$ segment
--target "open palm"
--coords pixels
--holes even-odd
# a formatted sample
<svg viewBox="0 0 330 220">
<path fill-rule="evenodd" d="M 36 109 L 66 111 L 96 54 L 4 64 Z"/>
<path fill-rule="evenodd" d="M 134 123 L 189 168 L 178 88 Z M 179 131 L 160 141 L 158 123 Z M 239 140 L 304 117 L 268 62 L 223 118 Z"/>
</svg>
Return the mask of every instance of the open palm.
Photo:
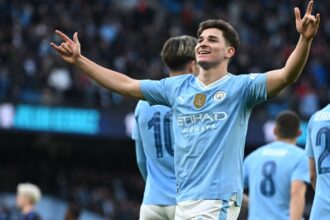
<svg viewBox="0 0 330 220">
<path fill-rule="evenodd" d="M 306 12 L 303 18 L 301 18 L 300 10 L 297 7 L 294 9 L 296 21 L 296 26 L 297 30 L 301 35 L 307 39 L 309 39 L 313 38 L 316 34 L 319 26 L 320 20 L 320 15 L 319 13 L 315 16 L 311 14 L 313 9 L 313 4 L 315 3 L 311 0 L 308 5 L 307 8 Z"/>
</svg>

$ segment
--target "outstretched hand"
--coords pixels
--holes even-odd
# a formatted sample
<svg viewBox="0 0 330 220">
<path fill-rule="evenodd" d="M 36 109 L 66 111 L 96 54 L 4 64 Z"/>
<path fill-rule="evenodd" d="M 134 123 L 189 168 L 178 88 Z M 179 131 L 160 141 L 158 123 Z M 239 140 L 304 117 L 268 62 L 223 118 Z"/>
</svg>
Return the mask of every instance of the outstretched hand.
<svg viewBox="0 0 330 220">
<path fill-rule="evenodd" d="M 76 31 L 73 36 L 73 40 L 71 39 L 66 35 L 60 31 L 56 29 L 55 33 L 60 37 L 61 37 L 64 42 L 62 42 L 58 47 L 55 43 L 51 42 L 50 44 L 62 58 L 62 59 L 71 64 L 75 63 L 80 56 L 81 56 L 81 52 L 80 45 L 78 38 L 78 34 Z"/>
<path fill-rule="evenodd" d="M 301 18 L 301 16 L 299 8 L 295 7 L 294 9 L 296 24 L 297 31 L 304 37 L 309 40 L 310 39 L 311 39 L 316 35 L 320 22 L 320 14 L 318 13 L 317 12 L 316 16 L 312 15 L 313 6 L 314 2 L 313 0 L 310 0 L 305 14 L 303 18 Z"/>
</svg>

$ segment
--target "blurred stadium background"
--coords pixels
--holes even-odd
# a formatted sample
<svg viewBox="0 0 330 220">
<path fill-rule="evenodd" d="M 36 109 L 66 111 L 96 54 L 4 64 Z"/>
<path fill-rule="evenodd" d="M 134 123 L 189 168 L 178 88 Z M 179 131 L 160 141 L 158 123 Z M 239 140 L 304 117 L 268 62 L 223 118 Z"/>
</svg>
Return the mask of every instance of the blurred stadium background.
<svg viewBox="0 0 330 220">
<path fill-rule="evenodd" d="M 63 219 L 67 210 L 80 210 L 80 219 L 92 220 L 103 219 L 130 220 L 138 218 L 139 207 L 143 193 L 144 183 L 138 172 L 135 160 L 134 145 L 130 138 L 135 100 L 128 99 L 103 89 L 74 68 L 63 63 L 48 45 L 50 41 L 60 42 L 53 33 L 56 28 L 72 35 L 74 31 L 79 31 L 83 54 L 100 64 L 117 70 L 139 79 L 148 78 L 159 79 L 165 76 L 167 71 L 160 59 L 159 53 L 164 42 L 169 37 L 182 34 L 196 35 L 197 26 L 199 22 L 208 18 L 222 18 L 230 21 L 240 34 L 241 46 L 238 57 L 230 64 L 230 71 L 234 73 L 260 72 L 281 67 L 298 39 L 294 21 L 293 6 L 305 8 L 307 1 L 299 0 L 230 0 L 197 0 L 193 1 L 165 0 L 97 0 L 93 1 L 81 0 L 0 0 L 0 220 L 8 220 L 17 219 L 14 197 L 17 184 L 21 182 L 31 182 L 41 186 L 44 196 L 37 208 L 44 219 L 51 220 Z M 321 13 L 321 25 L 317 36 L 313 43 L 310 58 L 301 78 L 277 98 L 260 106 L 255 110 L 250 122 L 246 146 L 246 154 L 263 144 L 273 139 L 272 132 L 274 116 L 280 111 L 288 108 L 297 111 L 303 120 L 302 128 L 305 133 L 307 122 L 312 113 L 330 102 L 329 72 L 330 6 L 329 1 L 315 1 L 315 9 Z M 307 218 L 313 193 L 309 189 L 306 211 Z M 304 133 L 299 140 L 299 145 L 303 147 L 306 138 Z"/>
</svg>

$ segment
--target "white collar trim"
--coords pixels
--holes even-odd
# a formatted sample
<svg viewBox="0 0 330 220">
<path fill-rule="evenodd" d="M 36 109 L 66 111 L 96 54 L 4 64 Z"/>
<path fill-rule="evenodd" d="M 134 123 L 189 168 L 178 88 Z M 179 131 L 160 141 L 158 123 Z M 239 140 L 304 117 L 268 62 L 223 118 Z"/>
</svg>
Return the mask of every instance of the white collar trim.
<svg viewBox="0 0 330 220">
<path fill-rule="evenodd" d="M 206 89 L 210 89 L 210 88 L 222 83 L 228 80 L 231 76 L 231 75 L 229 72 L 228 74 L 212 83 L 208 85 L 206 85 L 202 82 L 200 81 L 198 77 L 196 77 L 196 81 L 199 87 L 204 90 Z"/>
</svg>

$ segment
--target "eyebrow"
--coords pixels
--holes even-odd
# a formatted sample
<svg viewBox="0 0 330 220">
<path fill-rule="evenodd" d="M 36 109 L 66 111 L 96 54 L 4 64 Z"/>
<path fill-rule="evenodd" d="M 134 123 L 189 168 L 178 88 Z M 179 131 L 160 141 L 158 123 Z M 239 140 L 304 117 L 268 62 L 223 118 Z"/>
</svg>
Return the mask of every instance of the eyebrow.
<svg viewBox="0 0 330 220">
<path fill-rule="evenodd" d="M 216 39 L 220 39 L 216 36 L 214 35 L 210 35 L 205 38 Z M 204 36 L 200 36 L 200 37 L 197 38 L 199 39 L 204 39 Z"/>
<path fill-rule="evenodd" d="M 208 38 L 215 39 L 220 39 L 218 37 L 213 35 L 209 35 Z"/>
</svg>

